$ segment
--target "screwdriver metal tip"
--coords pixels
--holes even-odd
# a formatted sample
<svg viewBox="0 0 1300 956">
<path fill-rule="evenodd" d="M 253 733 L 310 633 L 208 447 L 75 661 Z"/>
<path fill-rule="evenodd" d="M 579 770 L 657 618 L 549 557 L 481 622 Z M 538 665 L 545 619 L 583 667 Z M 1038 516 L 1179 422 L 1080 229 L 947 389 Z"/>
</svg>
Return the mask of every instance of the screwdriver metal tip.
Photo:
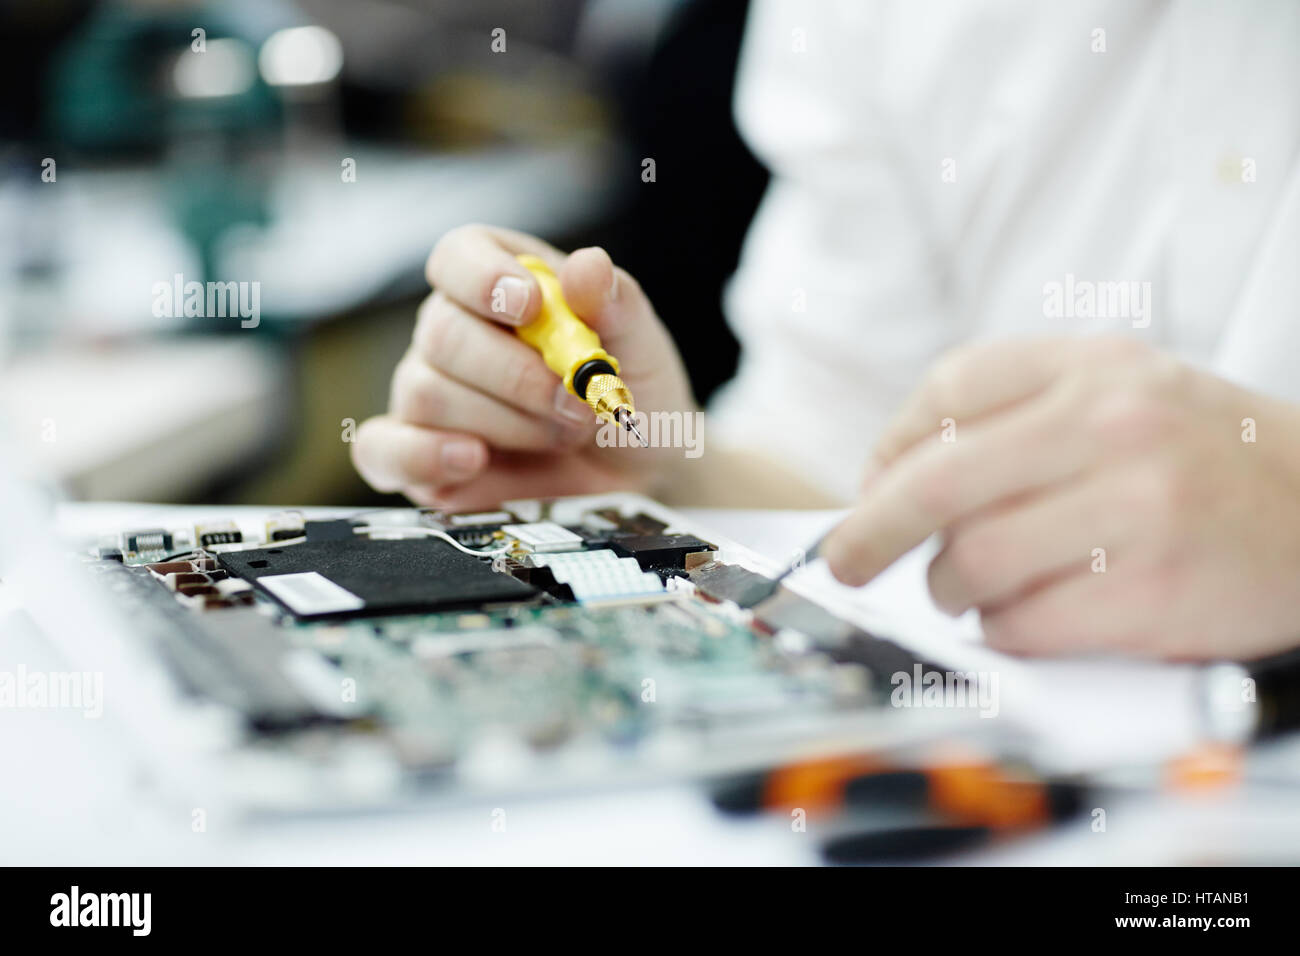
<svg viewBox="0 0 1300 956">
<path fill-rule="evenodd" d="M 624 422 L 625 427 L 636 439 L 642 447 L 649 447 L 649 443 L 631 418 L 627 417 Z"/>
<path fill-rule="evenodd" d="M 830 534 L 829 530 L 821 536 L 805 551 L 801 553 L 799 560 L 788 564 L 785 569 L 772 580 L 773 589 L 793 573 L 820 557 L 820 551 L 823 544 Z"/>
<path fill-rule="evenodd" d="M 623 426 L 631 435 L 635 437 L 640 446 L 645 447 L 650 445 L 635 423 L 632 413 L 626 407 L 622 407 L 614 412 L 615 421 Z"/>
</svg>

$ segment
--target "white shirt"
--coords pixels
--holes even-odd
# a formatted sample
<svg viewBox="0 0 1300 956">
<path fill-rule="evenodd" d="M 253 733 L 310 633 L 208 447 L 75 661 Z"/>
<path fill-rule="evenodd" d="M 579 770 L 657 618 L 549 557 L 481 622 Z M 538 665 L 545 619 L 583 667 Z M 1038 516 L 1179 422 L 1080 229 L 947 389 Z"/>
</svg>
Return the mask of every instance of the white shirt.
<svg viewBox="0 0 1300 956">
<path fill-rule="evenodd" d="M 721 442 L 763 448 L 837 496 L 852 498 L 872 440 L 936 357 L 962 341 L 1016 336 L 1124 331 L 1259 391 L 1300 401 L 1300 4 L 1289 2 L 1042 2 L 1038 0 L 759 0 L 751 10 L 735 104 L 741 132 L 774 174 L 727 293 L 727 315 L 745 350 L 739 372 L 714 401 L 711 428 Z"/>
</svg>

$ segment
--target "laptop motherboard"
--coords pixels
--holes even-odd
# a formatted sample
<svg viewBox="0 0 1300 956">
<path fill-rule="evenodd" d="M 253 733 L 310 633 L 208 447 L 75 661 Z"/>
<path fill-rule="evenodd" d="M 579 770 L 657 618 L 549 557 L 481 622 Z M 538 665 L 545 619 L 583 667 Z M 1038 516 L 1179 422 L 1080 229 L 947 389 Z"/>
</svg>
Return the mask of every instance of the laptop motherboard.
<svg viewBox="0 0 1300 956">
<path fill-rule="evenodd" d="M 741 769 L 880 720 L 888 710 L 890 674 L 911 670 L 917 658 L 896 644 L 868 633 L 737 562 L 712 543 L 635 509 L 573 507 L 571 502 L 522 502 L 493 512 L 460 515 L 410 507 L 315 521 L 293 511 L 268 515 L 254 534 L 233 520 L 183 528 L 134 528 L 101 543 L 90 562 L 189 692 L 237 712 L 251 743 L 323 758 L 343 741 L 378 745 L 416 779 L 485 777 L 489 783 L 545 777 L 546 766 L 603 777 L 667 770 L 692 775 Z"/>
</svg>

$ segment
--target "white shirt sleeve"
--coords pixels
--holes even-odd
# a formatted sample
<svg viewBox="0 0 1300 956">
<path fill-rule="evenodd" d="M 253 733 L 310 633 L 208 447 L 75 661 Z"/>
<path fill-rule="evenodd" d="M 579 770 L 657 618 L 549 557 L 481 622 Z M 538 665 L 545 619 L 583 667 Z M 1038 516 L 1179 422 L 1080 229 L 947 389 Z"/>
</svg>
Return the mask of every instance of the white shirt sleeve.
<svg viewBox="0 0 1300 956">
<path fill-rule="evenodd" d="M 771 169 L 773 178 L 745 242 L 738 271 L 727 289 L 726 313 L 744 349 L 737 377 L 717 395 L 711 409 L 711 440 L 763 449 L 830 493 L 847 499 L 852 495 L 872 441 L 899 397 L 952 338 L 936 255 L 915 191 L 907 188 L 890 146 L 891 134 L 874 108 L 871 62 L 881 39 L 868 4 L 835 4 L 844 18 L 810 15 L 821 6 L 762 1 L 751 8 L 735 108 L 743 135 Z M 865 65 L 845 77 L 845 64 Z"/>
<path fill-rule="evenodd" d="M 830 493 L 849 500 L 875 437 L 940 353 L 966 341 L 1030 335 L 1129 334 L 1260 391 L 1300 401 L 1300 5 L 1247 0 L 1231 4 L 1172 4 L 1139 0 L 1081 0 L 1075 3 L 873 0 L 757 0 L 751 9 L 735 104 L 740 130 L 774 176 L 742 250 L 724 305 L 744 352 L 737 375 L 714 399 L 709 441 L 764 450 Z"/>
</svg>

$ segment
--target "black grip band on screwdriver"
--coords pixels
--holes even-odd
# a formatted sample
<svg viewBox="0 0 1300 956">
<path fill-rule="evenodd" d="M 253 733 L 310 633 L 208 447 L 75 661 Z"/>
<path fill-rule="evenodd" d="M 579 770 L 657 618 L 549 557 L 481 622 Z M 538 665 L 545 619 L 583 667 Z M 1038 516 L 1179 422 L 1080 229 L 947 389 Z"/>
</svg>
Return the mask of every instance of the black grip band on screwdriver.
<svg viewBox="0 0 1300 956">
<path fill-rule="evenodd" d="M 591 378 L 598 374 L 618 375 L 616 371 L 608 361 L 601 359 L 593 359 L 582 364 L 573 374 L 573 386 L 577 396 L 586 401 L 586 391 Z"/>
</svg>

